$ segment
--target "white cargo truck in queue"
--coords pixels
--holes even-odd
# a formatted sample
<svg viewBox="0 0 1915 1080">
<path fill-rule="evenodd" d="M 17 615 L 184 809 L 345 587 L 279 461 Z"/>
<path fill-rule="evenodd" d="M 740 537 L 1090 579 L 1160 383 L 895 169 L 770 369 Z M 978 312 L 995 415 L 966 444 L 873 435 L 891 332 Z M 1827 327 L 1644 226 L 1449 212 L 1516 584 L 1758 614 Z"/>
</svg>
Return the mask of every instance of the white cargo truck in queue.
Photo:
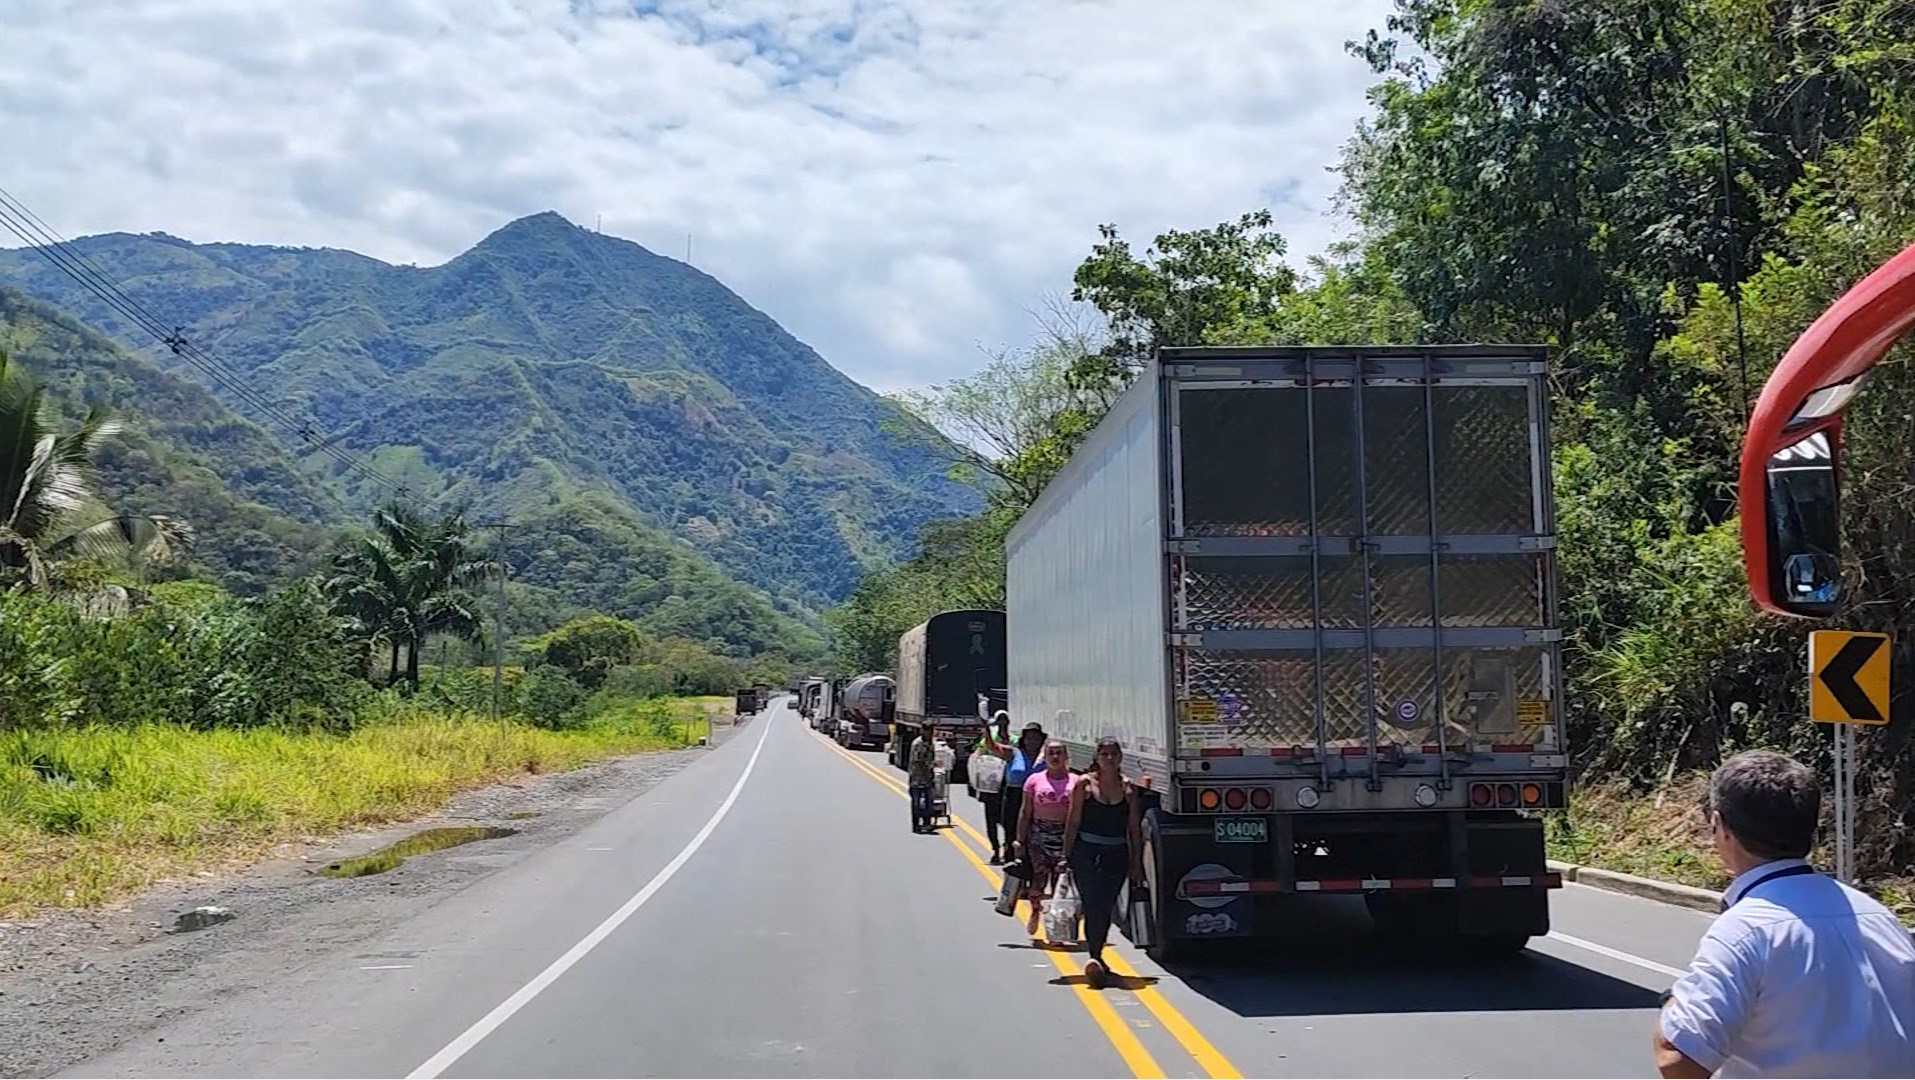
<svg viewBox="0 0 1915 1080">
<path fill-rule="evenodd" d="M 1166 956 L 1195 940 L 1259 937 L 1297 908 L 1296 894 L 1362 894 L 1379 931 L 1407 949 L 1507 955 L 1549 929 L 1547 892 L 1561 883 L 1546 867 L 1541 810 L 1564 805 L 1566 777 L 1544 348 L 1500 346 L 1409 347 L 1164 349 L 1130 387 L 1008 535 L 1008 688 L 1013 727 L 1034 719 L 1068 743 L 1081 769 L 1101 736 L 1121 739 L 1133 777 L 1147 781 L 1143 860 L 1151 927 L 1132 930 Z"/>
</svg>

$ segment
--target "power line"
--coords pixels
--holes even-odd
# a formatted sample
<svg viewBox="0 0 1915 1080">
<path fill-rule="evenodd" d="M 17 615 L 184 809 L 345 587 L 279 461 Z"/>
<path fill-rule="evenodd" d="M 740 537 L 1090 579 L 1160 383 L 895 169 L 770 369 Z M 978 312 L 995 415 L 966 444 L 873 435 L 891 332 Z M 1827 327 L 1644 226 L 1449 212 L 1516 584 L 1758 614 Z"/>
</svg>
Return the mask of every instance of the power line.
<svg viewBox="0 0 1915 1080">
<path fill-rule="evenodd" d="M 221 360 L 186 339 L 183 326 L 171 326 L 126 293 L 94 263 L 16 197 L 0 187 L 0 224 L 66 275 L 85 288 L 110 309 L 167 347 L 175 356 L 227 390 L 261 416 L 282 427 L 349 471 L 404 498 L 411 496 L 410 486 L 387 476 L 362 457 L 344 449 L 310 421 L 295 416 L 261 394 Z"/>
</svg>

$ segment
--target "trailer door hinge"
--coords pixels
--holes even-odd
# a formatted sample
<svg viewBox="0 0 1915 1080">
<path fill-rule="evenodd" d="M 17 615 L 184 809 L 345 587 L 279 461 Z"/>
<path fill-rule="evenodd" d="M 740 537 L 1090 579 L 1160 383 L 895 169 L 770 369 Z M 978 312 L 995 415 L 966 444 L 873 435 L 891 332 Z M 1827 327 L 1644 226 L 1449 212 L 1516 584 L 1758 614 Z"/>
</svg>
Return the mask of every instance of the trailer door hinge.
<svg viewBox="0 0 1915 1080">
<path fill-rule="evenodd" d="M 1525 551 L 1548 551 L 1557 549 L 1557 540 L 1555 536 L 1533 535 L 1520 538 L 1519 543 L 1519 549 Z"/>
<path fill-rule="evenodd" d="M 1525 643 L 1553 643 L 1562 641 L 1562 632 L 1559 628 L 1537 629 L 1525 629 L 1524 637 Z"/>
<path fill-rule="evenodd" d="M 1172 646 L 1191 648 L 1203 648 L 1203 635 L 1199 633 L 1172 633 L 1171 638 Z"/>
</svg>

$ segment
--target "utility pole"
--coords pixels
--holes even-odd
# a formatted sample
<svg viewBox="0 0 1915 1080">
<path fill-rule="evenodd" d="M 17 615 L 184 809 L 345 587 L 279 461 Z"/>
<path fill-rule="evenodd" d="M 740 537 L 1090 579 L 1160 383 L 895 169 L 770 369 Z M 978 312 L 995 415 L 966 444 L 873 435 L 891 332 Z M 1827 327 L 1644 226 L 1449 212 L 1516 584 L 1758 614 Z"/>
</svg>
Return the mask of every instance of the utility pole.
<svg viewBox="0 0 1915 1080">
<path fill-rule="evenodd" d="M 504 616 L 507 603 L 506 582 L 508 570 L 506 540 L 507 521 L 502 518 L 493 524 L 498 530 L 497 557 L 498 567 L 498 593 L 494 616 L 494 655 L 491 706 L 491 719 L 496 723 L 501 721 L 502 665 L 504 643 Z"/>
</svg>

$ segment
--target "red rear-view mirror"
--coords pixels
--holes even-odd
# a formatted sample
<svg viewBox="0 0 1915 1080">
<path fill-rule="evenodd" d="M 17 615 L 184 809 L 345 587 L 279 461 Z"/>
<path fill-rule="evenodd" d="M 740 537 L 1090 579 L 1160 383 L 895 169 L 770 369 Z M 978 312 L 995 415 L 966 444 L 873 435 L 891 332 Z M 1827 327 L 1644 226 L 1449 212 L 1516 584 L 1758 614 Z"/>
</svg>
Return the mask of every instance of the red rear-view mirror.
<svg viewBox="0 0 1915 1080">
<path fill-rule="evenodd" d="M 1911 246 L 1856 284 L 1806 330 L 1777 365 L 1765 385 L 1750 419 L 1741 457 L 1738 494 L 1746 572 L 1752 599 L 1767 611 L 1822 619 L 1837 614 L 1845 597 L 1840 562 L 1840 498 L 1841 416 L 1875 365 L 1902 334 L 1915 325 L 1915 246 Z"/>
</svg>

